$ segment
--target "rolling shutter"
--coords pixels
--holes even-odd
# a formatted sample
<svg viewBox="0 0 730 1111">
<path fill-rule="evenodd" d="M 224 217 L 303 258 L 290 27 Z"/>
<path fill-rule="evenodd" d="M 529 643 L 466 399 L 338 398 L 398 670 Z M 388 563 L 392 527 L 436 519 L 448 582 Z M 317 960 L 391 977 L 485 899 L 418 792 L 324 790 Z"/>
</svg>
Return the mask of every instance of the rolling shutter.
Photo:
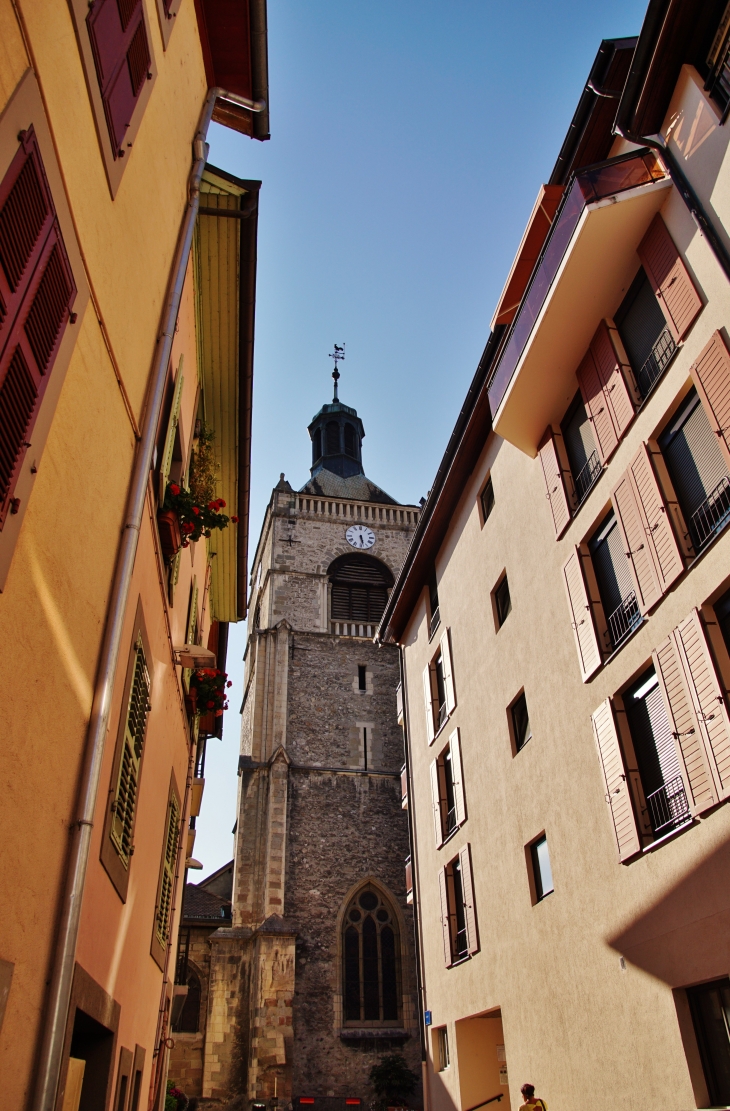
<svg viewBox="0 0 730 1111">
<path fill-rule="evenodd" d="M 606 462 L 618 445 L 619 439 L 604 391 L 600 375 L 590 347 L 576 373 L 580 389 L 589 418 L 592 424 L 597 450 L 602 463 Z"/>
<path fill-rule="evenodd" d="M 592 715 L 592 724 L 605 786 L 605 796 L 609 807 L 620 861 L 628 859 L 641 850 L 641 843 L 631 798 L 627 773 L 624 763 L 610 699 L 606 699 Z"/>
<path fill-rule="evenodd" d="M 690 692 L 692 681 L 686 667 L 686 657 L 675 630 L 652 652 L 654 664 L 676 746 L 688 800 L 692 814 L 700 813 L 717 803 L 718 798 L 704 742 Z"/>
<path fill-rule="evenodd" d="M 726 462 L 730 467 L 730 355 L 720 333 L 716 331 L 690 370 L 712 428 L 717 437 Z"/>
<path fill-rule="evenodd" d="M 593 338 L 590 348 L 603 389 L 608 410 L 618 438 L 622 437 L 634 417 L 634 407 L 628 388 L 624 370 L 619 359 L 607 323 L 602 320 Z"/>
<path fill-rule="evenodd" d="M 451 714 L 455 708 L 456 704 L 452 662 L 450 653 L 449 630 L 447 629 L 442 636 L 440 642 L 444 688 L 447 714 Z"/>
<path fill-rule="evenodd" d="M 115 160 L 123 152 L 122 145 L 138 99 L 149 71 L 151 56 L 146 32 L 142 0 L 94 0 L 86 20 Z"/>
<path fill-rule="evenodd" d="M 432 743 L 434 739 L 434 719 L 431 668 L 429 664 L 424 668 L 423 677 L 424 696 L 425 704 L 426 728 L 428 744 Z"/>
<path fill-rule="evenodd" d="M 556 435 L 549 426 L 541 442 L 539 453 L 546 489 L 546 496 L 549 501 L 555 530 L 556 539 L 562 534 L 571 519 L 571 503 L 575 501 L 572 476 L 561 464 L 556 441 Z"/>
<path fill-rule="evenodd" d="M 47 384 L 76 297 L 76 288 L 58 224 L 34 133 L 32 128 L 20 134 L 20 146 L 0 187 L 0 528 L 9 512 L 18 511 L 13 494 Z"/>
<path fill-rule="evenodd" d="M 128 868 L 133 850 L 133 835 L 141 765 L 149 704 L 150 680 L 141 638 L 139 638 L 135 648 L 135 658 L 116 788 L 111 807 L 112 815 L 110 835 L 124 868 Z"/>
<path fill-rule="evenodd" d="M 442 814 L 441 799 L 440 778 L 438 764 L 438 760 L 436 759 L 430 763 L 430 777 L 435 837 L 436 847 L 439 848 L 443 842 Z"/>
<path fill-rule="evenodd" d="M 450 966 L 452 962 L 451 947 L 451 935 L 447 888 L 446 868 L 441 868 L 438 873 L 442 935 L 445 966 Z"/>
<path fill-rule="evenodd" d="M 582 566 L 582 558 L 578 547 L 574 549 L 563 568 L 563 576 L 571 617 L 571 623 L 575 638 L 582 678 L 584 682 L 594 674 L 602 664 L 602 655 L 594 622 L 591 605 Z"/>
<path fill-rule="evenodd" d="M 176 862 L 180 830 L 180 808 L 175 795 L 171 792 L 168 804 L 167 817 L 159 891 L 155 920 L 155 936 L 161 946 L 166 946 L 170 934 L 173 903 Z"/>
<path fill-rule="evenodd" d="M 179 420 L 183 385 L 184 379 L 182 372 L 182 356 L 176 377 L 172 403 L 160 468 L 160 484 L 159 499 L 161 505 L 164 500 L 172 466 L 175 438 Z"/>
<path fill-rule="evenodd" d="M 456 826 L 461 825 L 466 819 L 462 763 L 461 759 L 459 730 L 455 729 L 449 739 L 451 762 L 451 768 L 454 797 Z"/>
<path fill-rule="evenodd" d="M 470 858 L 470 847 L 467 843 L 459 852 L 459 860 L 460 864 L 467 939 L 467 950 L 470 955 L 476 953 L 479 948 L 472 870 Z"/>
<path fill-rule="evenodd" d="M 685 266 L 661 216 L 657 214 L 638 248 L 638 254 L 675 340 L 680 341 L 686 334 L 702 307 L 702 302 Z"/>
</svg>

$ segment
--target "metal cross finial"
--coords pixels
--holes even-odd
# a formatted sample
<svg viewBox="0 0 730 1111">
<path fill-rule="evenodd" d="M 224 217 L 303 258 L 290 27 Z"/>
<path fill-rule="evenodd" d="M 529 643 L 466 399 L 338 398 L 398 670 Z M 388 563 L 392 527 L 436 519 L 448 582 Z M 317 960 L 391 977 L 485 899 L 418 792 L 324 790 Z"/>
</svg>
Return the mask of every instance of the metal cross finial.
<svg viewBox="0 0 730 1111">
<path fill-rule="evenodd" d="M 329 357 L 333 358 L 335 362 L 335 367 L 332 373 L 332 377 L 334 381 L 334 392 L 333 403 L 338 401 L 338 382 L 340 375 L 338 368 L 338 362 L 345 359 L 345 344 L 340 346 L 334 343 L 334 352 L 330 353 Z"/>
</svg>

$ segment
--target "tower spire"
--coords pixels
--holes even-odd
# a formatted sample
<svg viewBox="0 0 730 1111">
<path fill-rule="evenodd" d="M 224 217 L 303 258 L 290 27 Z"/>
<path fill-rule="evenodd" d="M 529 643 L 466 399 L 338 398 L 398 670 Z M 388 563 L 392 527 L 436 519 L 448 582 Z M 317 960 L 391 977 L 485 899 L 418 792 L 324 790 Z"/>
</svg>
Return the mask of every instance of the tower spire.
<svg viewBox="0 0 730 1111">
<path fill-rule="evenodd" d="M 329 357 L 334 359 L 335 365 L 332 375 L 334 383 L 334 390 L 333 403 L 338 403 L 338 383 L 340 376 L 338 368 L 338 362 L 345 359 L 345 343 L 340 346 L 334 343 L 334 352 L 330 353 Z"/>
</svg>

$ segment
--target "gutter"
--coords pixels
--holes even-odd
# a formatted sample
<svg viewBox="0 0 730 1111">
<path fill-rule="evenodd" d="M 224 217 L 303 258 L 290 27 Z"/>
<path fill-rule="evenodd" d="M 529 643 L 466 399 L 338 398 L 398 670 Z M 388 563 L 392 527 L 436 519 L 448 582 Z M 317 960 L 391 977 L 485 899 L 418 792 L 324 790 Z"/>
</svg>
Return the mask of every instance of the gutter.
<svg viewBox="0 0 730 1111">
<path fill-rule="evenodd" d="M 62 1062 L 82 903 L 105 740 L 108 731 L 112 697 L 121 647 L 123 626 L 143 515 L 159 417 L 161 413 L 167 370 L 200 198 L 200 183 L 208 155 L 207 135 L 216 99 L 229 100 L 255 113 L 265 110 L 264 101 L 252 101 L 217 86 L 208 90 L 193 143 L 193 164 L 189 178 L 188 196 L 174 256 L 148 392 L 141 438 L 137 444 L 120 547 L 118 552 L 93 699 L 79 793 L 78 816 L 73 823 L 48 998 L 45 1011 L 35 1091 L 32 1105 L 33 1111 L 54 1111 Z"/>
<path fill-rule="evenodd" d="M 620 101 L 613 129 L 613 133 L 639 146 L 645 146 L 657 152 L 698 228 L 708 243 L 726 277 L 730 281 L 730 253 L 717 232 L 702 203 L 672 153 L 663 140 L 635 134 L 631 129 L 631 121 L 646 80 L 647 72 L 655 53 L 659 37 L 669 9 L 669 0 L 650 0 L 631 66 Z"/>
</svg>

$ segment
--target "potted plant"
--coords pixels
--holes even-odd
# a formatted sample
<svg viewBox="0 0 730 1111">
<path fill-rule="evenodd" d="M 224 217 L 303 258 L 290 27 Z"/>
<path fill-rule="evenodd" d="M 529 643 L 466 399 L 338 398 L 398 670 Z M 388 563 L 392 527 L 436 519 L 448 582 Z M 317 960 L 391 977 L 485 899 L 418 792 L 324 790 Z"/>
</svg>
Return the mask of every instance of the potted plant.
<svg viewBox="0 0 730 1111">
<path fill-rule="evenodd" d="M 418 1082 L 418 1075 L 410 1069 L 404 1057 L 398 1053 L 382 1056 L 379 1062 L 370 1069 L 369 1076 L 371 1086 L 375 1093 L 377 1107 L 383 1109 L 407 1106 L 408 1097 L 414 1092 Z"/>
<path fill-rule="evenodd" d="M 195 697 L 197 709 L 201 714 L 200 728 L 207 732 L 213 732 L 216 717 L 220 717 L 228 706 L 226 690 L 233 685 L 228 679 L 227 673 L 219 669 L 207 668 L 193 670 L 189 684 L 190 695 Z M 208 721 L 203 720 L 208 717 Z"/>
<path fill-rule="evenodd" d="M 212 447 L 214 433 L 201 423 L 198 435 L 198 446 L 193 456 L 190 475 L 190 488 L 186 489 L 176 482 L 168 482 L 163 505 L 157 515 L 163 554 L 168 561 L 175 556 L 181 547 L 188 547 L 191 542 L 196 542 L 204 536 L 210 537 L 214 529 L 222 530 L 232 523 L 238 523 L 238 516 L 229 517 L 220 511 L 226 507 L 225 499 L 215 497 L 215 465 Z"/>
</svg>

